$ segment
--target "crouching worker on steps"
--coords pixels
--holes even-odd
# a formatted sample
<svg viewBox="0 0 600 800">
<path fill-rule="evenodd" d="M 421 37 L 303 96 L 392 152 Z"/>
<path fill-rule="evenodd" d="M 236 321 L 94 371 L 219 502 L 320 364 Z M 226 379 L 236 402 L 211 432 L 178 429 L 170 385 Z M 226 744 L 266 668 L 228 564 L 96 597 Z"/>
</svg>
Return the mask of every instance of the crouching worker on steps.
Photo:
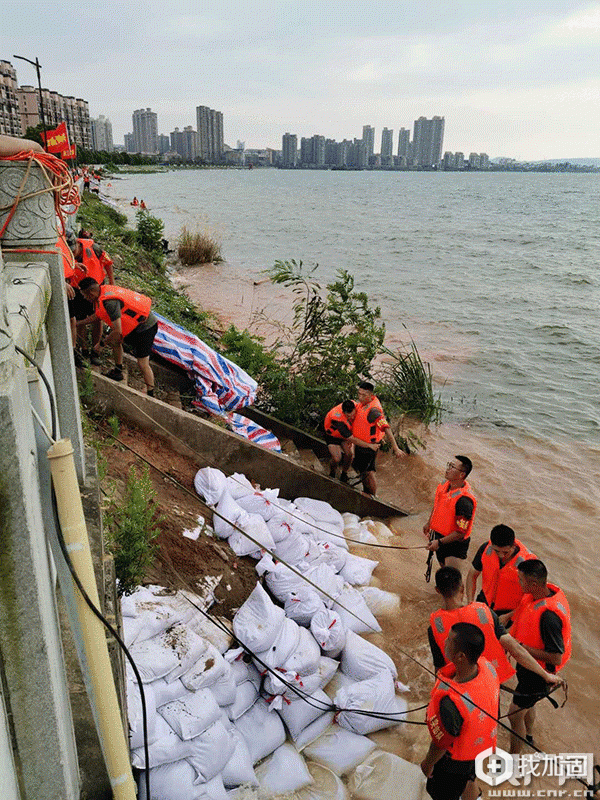
<svg viewBox="0 0 600 800">
<path fill-rule="evenodd" d="M 158 327 L 157 319 L 151 310 L 151 298 L 126 288 L 110 285 L 99 285 L 93 278 L 84 278 L 79 285 L 79 289 L 86 299 L 94 305 L 94 315 L 78 324 L 86 324 L 98 318 L 112 328 L 104 344 L 112 347 L 115 360 L 115 367 L 103 375 L 113 380 L 119 381 L 123 380 L 123 342 L 127 343 L 132 349 L 145 383 L 146 394 L 154 396 L 154 376 L 149 361 L 150 352 Z M 93 348 L 98 352 L 102 349 L 99 343 Z"/>
<path fill-rule="evenodd" d="M 326 441 L 330 455 L 330 478 L 336 478 L 337 467 L 341 464 L 341 481 L 348 484 L 348 476 L 347 472 L 351 464 L 354 453 L 354 447 L 350 440 L 353 424 L 356 414 L 356 403 L 351 400 L 345 400 L 340 404 L 334 407 L 326 415 L 324 422 Z"/>
</svg>

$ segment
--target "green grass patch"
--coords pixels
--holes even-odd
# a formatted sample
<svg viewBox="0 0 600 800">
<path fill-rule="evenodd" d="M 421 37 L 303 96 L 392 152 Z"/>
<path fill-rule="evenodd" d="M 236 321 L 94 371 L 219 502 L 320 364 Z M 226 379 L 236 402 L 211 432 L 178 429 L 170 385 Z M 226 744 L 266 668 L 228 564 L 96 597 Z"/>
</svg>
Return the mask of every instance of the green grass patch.
<svg viewBox="0 0 600 800">
<path fill-rule="evenodd" d="M 198 264 L 217 263 L 223 260 L 221 253 L 221 244 L 213 235 L 206 231 L 192 231 L 184 226 L 178 239 L 177 248 L 178 257 L 183 265 L 190 266 Z"/>
</svg>

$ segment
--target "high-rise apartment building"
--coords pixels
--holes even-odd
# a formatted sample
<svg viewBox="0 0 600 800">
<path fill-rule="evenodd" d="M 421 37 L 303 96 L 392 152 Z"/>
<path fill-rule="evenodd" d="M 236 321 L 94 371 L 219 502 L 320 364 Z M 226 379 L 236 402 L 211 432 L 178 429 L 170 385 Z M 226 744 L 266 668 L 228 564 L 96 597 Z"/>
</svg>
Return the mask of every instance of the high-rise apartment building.
<svg viewBox="0 0 600 800">
<path fill-rule="evenodd" d="M 444 129 L 444 117 L 435 116 L 431 119 L 421 117 L 414 122 L 413 141 L 413 158 L 416 165 L 424 167 L 432 167 L 437 166 L 440 161 L 442 149 Z"/>
<path fill-rule="evenodd" d="M 367 163 L 374 154 L 374 145 L 375 129 L 371 126 L 367 125 L 363 127 L 362 140 L 365 146 L 367 159 Z"/>
<path fill-rule="evenodd" d="M 70 143 L 88 149 L 92 146 L 89 107 L 87 101 L 71 96 L 63 96 L 56 92 L 42 89 L 42 99 L 44 120 L 48 128 L 53 128 L 64 121 L 67 128 Z M 28 85 L 19 87 L 17 93 L 23 133 L 30 126 L 34 127 L 41 122 L 41 113 L 38 89 Z"/>
<path fill-rule="evenodd" d="M 410 130 L 402 127 L 399 131 L 398 140 L 398 148 L 397 153 L 398 157 L 406 159 L 407 164 L 411 156 Z"/>
<path fill-rule="evenodd" d="M 197 106 L 196 113 L 198 140 L 198 154 L 201 159 L 207 163 L 219 163 L 223 160 L 224 154 L 223 113 L 216 111 L 206 106 Z"/>
<path fill-rule="evenodd" d="M 125 133 L 124 136 L 124 144 L 125 152 L 132 154 L 136 153 L 135 147 L 135 143 L 133 133 Z"/>
<path fill-rule="evenodd" d="M 103 151 L 110 152 L 114 149 L 112 133 L 112 126 L 110 120 L 101 115 L 96 119 L 91 118 L 91 139 L 92 149 L 99 151 Z"/>
<path fill-rule="evenodd" d="M 298 162 L 298 140 L 296 135 L 286 132 L 282 138 L 282 165 L 285 167 L 296 167 Z"/>
<path fill-rule="evenodd" d="M 157 142 L 158 150 L 159 155 L 163 155 L 171 150 L 171 143 L 170 136 L 163 134 L 158 134 L 157 138 Z"/>
<path fill-rule="evenodd" d="M 11 63 L 0 59 L 0 134 L 19 137 L 22 136 L 21 117 L 20 118 L 18 99 L 18 87 L 16 73 Z"/>
<path fill-rule="evenodd" d="M 386 127 L 382 129 L 381 146 L 381 150 L 380 152 L 383 164 L 389 164 L 391 161 L 393 153 L 393 130 Z"/>
<path fill-rule="evenodd" d="M 157 129 L 157 114 L 149 108 L 135 110 L 132 116 L 134 144 L 135 152 L 150 155 L 158 154 Z"/>
<path fill-rule="evenodd" d="M 192 126 L 186 126 L 182 132 L 176 127 L 174 131 L 170 134 L 171 146 L 171 151 L 176 152 L 181 156 L 184 161 L 192 161 L 198 157 L 198 133 L 194 130 Z"/>
</svg>

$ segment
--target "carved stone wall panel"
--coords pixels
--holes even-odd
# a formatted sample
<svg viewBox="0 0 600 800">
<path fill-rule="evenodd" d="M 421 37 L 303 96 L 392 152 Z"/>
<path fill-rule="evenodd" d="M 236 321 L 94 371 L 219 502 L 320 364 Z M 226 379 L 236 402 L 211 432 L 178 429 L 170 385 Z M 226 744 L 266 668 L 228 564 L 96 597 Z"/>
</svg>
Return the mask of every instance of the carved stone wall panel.
<svg viewBox="0 0 600 800">
<path fill-rule="evenodd" d="M 48 182 L 41 168 L 36 163 L 32 164 L 25 185 L 21 188 L 27 169 L 27 162 L 0 162 L 0 230 L 3 228 L 12 206 L 21 189 L 21 199 L 0 241 L 2 248 L 16 247 L 36 249 L 55 244 L 57 239 L 56 220 L 53 191 L 33 196 L 28 196 L 48 187 Z"/>
</svg>

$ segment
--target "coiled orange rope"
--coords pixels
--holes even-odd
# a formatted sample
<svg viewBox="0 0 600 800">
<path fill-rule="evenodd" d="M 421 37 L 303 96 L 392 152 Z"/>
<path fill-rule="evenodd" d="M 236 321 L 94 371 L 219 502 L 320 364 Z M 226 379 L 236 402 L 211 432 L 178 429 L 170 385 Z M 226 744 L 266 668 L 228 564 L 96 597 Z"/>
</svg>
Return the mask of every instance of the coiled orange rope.
<svg viewBox="0 0 600 800">
<path fill-rule="evenodd" d="M 11 205 L 0 207 L 0 212 L 10 210 L 0 230 L 0 238 L 2 237 L 15 213 L 20 201 L 29 198 L 49 192 L 53 192 L 56 213 L 61 223 L 63 231 L 65 227 L 64 213 L 74 214 L 80 204 L 79 192 L 74 182 L 68 167 L 65 163 L 51 154 L 43 152 L 25 151 L 1 158 L 0 161 L 14 161 L 18 162 L 27 161 L 27 168 L 20 187 L 14 201 Z M 38 164 L 41 169 L 47 183 L 46 187 L 35 192 L 23 193 L 33 162 Z M 73 210 L 67 211 L 67 207 Z"/>
</svg>

